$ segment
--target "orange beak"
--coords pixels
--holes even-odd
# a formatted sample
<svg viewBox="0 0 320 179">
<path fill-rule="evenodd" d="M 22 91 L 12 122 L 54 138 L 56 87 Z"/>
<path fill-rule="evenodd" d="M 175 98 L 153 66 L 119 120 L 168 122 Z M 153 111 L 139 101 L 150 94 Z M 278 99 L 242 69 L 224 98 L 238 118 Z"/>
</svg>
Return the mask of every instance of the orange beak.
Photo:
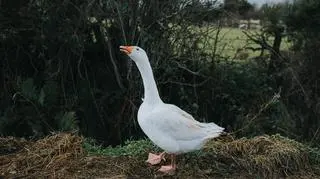
<svg viewBox="0 0 320 179">
<path fill-rule="evenodd" d="M 128 56 L 133 50 L 133 46 L 120 46 L 120 51 L 121 51 L 127 54 Z"/>
</svg>

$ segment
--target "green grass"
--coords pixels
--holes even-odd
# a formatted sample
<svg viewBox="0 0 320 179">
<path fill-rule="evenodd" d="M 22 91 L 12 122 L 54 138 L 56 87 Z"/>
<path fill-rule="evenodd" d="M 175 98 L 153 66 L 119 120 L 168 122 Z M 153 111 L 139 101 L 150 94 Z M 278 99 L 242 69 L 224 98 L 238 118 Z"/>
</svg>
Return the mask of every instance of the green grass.
<svg viewBox="0 0 320 179">
<path fill-rule="evenodd" d="M 149 139 L 133 140 L 128 140 L 123 144 L 125 145 L 119 145 L 115 147 L 107 146 L 109 147 L 104 147 L 100 145 L 97 145 L 95 140 L 94 139 L 86 138 L 83 145 L 84 149 L 87 151 L 89 155 L 97 155 L 117 157 L 122 156 L 133 156 L 146 157 L 147 152 L 152 152 L 159 153 L 163 151 L 163 150 L 153 144 Z M 192 152 L 186 154 L 190 157 L 198 157 L 204 155 L 204 152 L 200 150 Z"/>
<path fill-rule="evenodd" d="M 216 54 L 217 54 L 224 57 L 231 58 L 235 57 L 239 50 L 243 53 L 247 53 L 248 57 L 252 57 L 260 55 L 260 51 L 253 52 L 252 50 L 245 49 L 248 47 L 258 48 L 260 46 L 256 44 L 249 40 L 247 36 L 242 32 L 244 31 L 237 28 L 222 28 L 219 33 L 218 38 Z M 208 39 L 204 39 L 199 45 L 200 47 L 204 47 L 206 52 L 208 53 L 212 52 L 214 47 L 217 30 L 210 30 L 209 31 L 207 27 L 204 29 L 198 29 L 198 33 L 210 32 L 211 34 L 209 38 Z M 281 50 L 288 50 L 291 44 L 288 42 L 287 38 L 283 38 L 281 46 Z M 256 33 L 260 31 L 258 30 L 247 30 L 247 32 L 252 33 Z M 269 44 L 272 45 L 273 39 L 271 38 L 267 40 L 269 40 Z"/>
<path fill-rule="evenodd" d="M 145 154 L 146 152 L 153 151 L 160 151 L 160 149 L 154 145 L 151 141 L 147 139 L 135 140 L 129 140 L 124 143 L 124 145 L 120 145 L 115 147 L 108 146 L 110 147 L 103 147 L 99 145 L 97 145 L 95 140 L 87 138 L 84 143 L 84 147 L 87 152 L 91 155 L 96 155 L 113 156 L 117 157 L 118 156 L 139 156 Z"/>
</svg>

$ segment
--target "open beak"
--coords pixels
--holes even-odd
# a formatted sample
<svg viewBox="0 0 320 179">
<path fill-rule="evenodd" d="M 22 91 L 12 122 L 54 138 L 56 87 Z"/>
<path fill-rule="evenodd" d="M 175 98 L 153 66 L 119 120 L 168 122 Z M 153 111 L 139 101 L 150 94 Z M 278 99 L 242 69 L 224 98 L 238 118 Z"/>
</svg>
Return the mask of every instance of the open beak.
<svg viewBox="0 0 320 179">
<path fill-rule="evenodd" d="M 127 54 L 128 55 L 132 52 L 133 48 L 133 46 L 120 46 L 120 51 L 121 51 Z"/>
</svg>

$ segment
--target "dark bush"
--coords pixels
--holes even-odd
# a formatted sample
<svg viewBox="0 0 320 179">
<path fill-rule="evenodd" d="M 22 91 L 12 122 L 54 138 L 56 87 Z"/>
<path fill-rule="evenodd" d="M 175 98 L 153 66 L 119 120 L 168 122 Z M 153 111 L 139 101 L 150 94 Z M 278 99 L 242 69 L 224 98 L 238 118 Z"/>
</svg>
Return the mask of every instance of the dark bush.
<svg viewBox="0 0 320 179">
<path fill-rule="evenodd" d="M 7 135 L 39 137 L 53 131 L 77 130 L 86 136 L 94 138 L 109 145 L 119 144 L 129 138 L 138 138 L 143 135 L 136 121 L 136 113 L 143 97 L 142 81 L 138 70 L 127 57 L 119 53 L 119 45 L 139 45 L 148 52 L 161 95 L 164 101 L 175 104 L 194 115 L 198 120 L 215 122 L 238 135 L 256 135 L 264 133 L 280 132 L 291 135 L 288 131 L 292 130 L 292 119 L 287 117 L 287 101 L 278 101 L 274 94 L 279 90 L 275 88 L 274 81 L 268 74 L 266 68 L 253 63 L 236 63 L 218 54 L 215 46 L 208 46 L 210 40 L 219 32 L 220 24 L 219 20 L 223 13 L 215 4 L 184 0 L 164 1 L 151 0 L 145 1 L 117 1 L 113 0 L 103 1 L 16 1 L 3 1 L 0 13 L 0 34 L 1 38 L 0 45 L 1 69 L 0 82 L 0 135 Z M 210 30 L 198 33 L 199 26 Z"/>
</svg>

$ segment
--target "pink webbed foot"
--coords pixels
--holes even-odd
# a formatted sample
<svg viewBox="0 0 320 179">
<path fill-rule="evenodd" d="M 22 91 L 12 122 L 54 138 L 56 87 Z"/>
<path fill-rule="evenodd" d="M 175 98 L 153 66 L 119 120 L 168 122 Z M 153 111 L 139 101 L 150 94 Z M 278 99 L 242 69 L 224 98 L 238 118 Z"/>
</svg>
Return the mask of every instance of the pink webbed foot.
<svg viewBox="0 0 320 179">
<path fill-rule="evenodd" d="M 166 166 L 161 166 L 161 168 L 157 171 L 159 171 L 165 174 L 173 174 L 175 171 L 176 169 L 177 168 L 171 165 L 164 165 Z"/>
<path fill-rule="evenodd" d="M 171 164 L 169 165 L 161 166 L 161 167 L 158 171 L 163 173 L 166 174 L 174 174 L 176 169 L 176 156 L 173 154 L 171 154 Z"/>
<path fill-rule="evenodd" d="M 165 157 L 165 152 L 163 152 L 158 155 L 151 153 L 149 153 L 148 158 L 146 161 L 148 163 L 152 165 L 154 165 L 158 164 L 163 160 L 165 161 L 164 155 Z"/>
</svg>

